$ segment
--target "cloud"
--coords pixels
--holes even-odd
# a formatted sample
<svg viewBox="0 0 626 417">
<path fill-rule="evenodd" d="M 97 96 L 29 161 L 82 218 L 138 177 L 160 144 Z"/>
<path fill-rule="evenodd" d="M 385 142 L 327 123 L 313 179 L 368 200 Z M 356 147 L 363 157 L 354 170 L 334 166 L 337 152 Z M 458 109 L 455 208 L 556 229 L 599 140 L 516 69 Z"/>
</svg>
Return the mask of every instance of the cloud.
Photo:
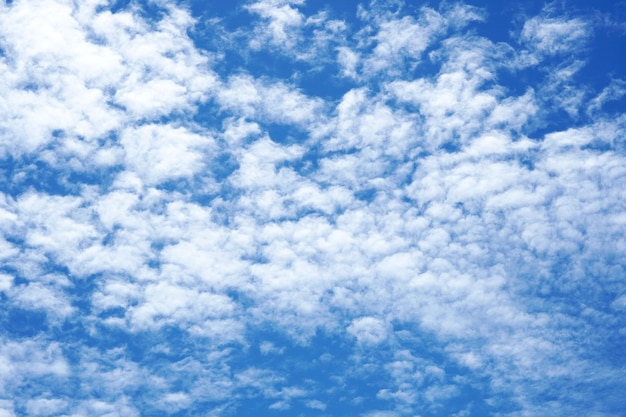
<svg viewBox="0 0 626 417">
<path fill-rule="evenodd" d="M 592 116 L 598 112 L 602 106 L 609 102 L 613 102 L 621 99 L 626 93 L 625 87 L 626 83 L 620 79 L 612 80 L 611 79 L 611 83 L 606 87 L 594 98 L 590 101 L 589 106 L 586 112 L 589 116 Z"/>
<path fill-rule="evenodd" d="M 370 58 L 364 62 L 366 72 L 373 73 L 398 65 L 398 60 L 406 56 L 418 58 L 429 45 L 432 38 L 442 30 L 444 22 L 442 16 L 430 9 L 424 9 L 419 23 L 414 21 L 411 17 L 406 16 L 402 18 L 381 22 L 379 31 L 374 37 L 376 45 Z"/>
<path fill-rule="evenodd" d="M 0 416 L 5 417 L 14 417 L 15 415 L 13 411 L 13 402 L 9 400 L 1 400 L 0 403 Z"/>
<path fill-rule="evenodd" d="M 343 39 L 347 31 L 347 26 L 344 20 L 333 19 L 331 14 L 326 10 L 320 10 L 308 16 L 301 12 L 301 8 L 310 6 L 299 0 L 280 1 L 272 0 L 263 0 L 246 5 L 245 9 L 252 15 L 258 16 L 258 20 L 254 20 L 249 31 L 240 30 L 233 35 L 242 37 L 248 41 L 248 45 L 253 53 L 268 50 L 279 53 L 288 58 L 300 63 L 304 62 L 312 66 L 315 71 L 321 71 L 323 64 L 333 60 L 327 55 L 336 45 L 344 43 Z"/>
<path fill-rule="evenodd" d="M 387 327 L 382 320 L 372 317 L 361 317 L 363 318 L 355 319 L 347 329 L 347 332 L 355 337 L 359 343 L 376 345 L 384 341 L 387 337 Z"/>
<path fill-rule="evenodd" d="M 581 20 L 577 19 L 551 18 L 543 16 L 532 18 L 526 21 L 522 30 L 521 37 L 522 41 L 528 44 L 536 53 L 550 55 L 565 53 L 569 53 L 580 48 L 582 43 L 590 36 L 590 30 L 588 24 Z"/>
<path fill-rule="evenodd" d="M 311 409 L 317 409 L 315 410 L 325 411 L 327 407 L 324 403 L 318 400 L 313 400 L 306 402 L 306 406 Z"/>
<path fill-rule="evenodd" d="M 67 408 L 67 402 L 63 400 L 55 399 L 50 399 L 41 398 L 37 399 L 29 400 L 26 407 L 28 413 L 32 415 L 48 415 L 57 414 Z"/>
<path fill-rule="evenodd" d="M 51 415 L 237 414 L 241 409 L 303 411 L 377 416 L 490 414 L 533 415 L 586 412 L 609 416 L 622 409 L 623 370 L 617 352 L 622 344 L 624 296 L 624 116 L 604 111 L 624 94 L 619 79 L 594 96 L 579 79 L 593 28 L 590 20 L 546 13 L 527 19 L 518 39 L 506 44 L 491 40 L 471 23 L 490 21 L 487 12 L 461 4 L 408 11 L 388 1 L 359 6 L 357 19 L 347 20 L 299 1 L 258 1 L 236 9 L 251 36 L 234 33 L 218 57 L 204 47 L 190 10 L 167 2 L 154 3 L 154 15 L 138 4 L 117 9 L 100 2 L 81 3 L 22 1 L 0 6 L 1 67 L 6 75 L 0 89 L 3 196 L 0 200 L 0 296 L 8 308 L 1 315 L 0 376 L 0 413 Z M 266 54 L 276 60 L 258 66 L 252 61 Z M 271 69 L 275 62 L 290 62 L 289 68 Z M 551 121 L 557 109 L 564 112 L 558 123 Z"/>
<path fill-rule="evenodd" d="M 0 380 L 0 390 L 5 395 L 13 391 L 15 387 L 19 386 L 26 381 L 32 381 L 48 377 L 61 383 L 66 380 L 70 373 L 70 367 L 62 351 L 61 345 L 57 342 L 47 343 L 41 340 L 14 341 L 3 338 L 0 348 L 0 361 L 3 365 L 4 371 Z"/>
<path fill-rule="evenodd" d="M 279 0 L 270 0 L 257 2 L 247 6 L 247 10 L 252 13 L 256 14 L 267 21 L 267 25 L 264 32 L 261 36 L 266 38 L 273 44 L 287 48 L 293 47 L 295 38 L 293 36 L 304 23 L 305 19 L 302 13 L 291 5 L 300 5 L 305 2 L 301 0 L 289 0 L 285 1 Z M 263 40 L 257 38 L 251 44 L 252 49 L 257 49 L 261 47 Z"/>
<path fill-rule="evenodd" d="M 157 125 L 144 125 L 135 129 L 128 129 L 123 132 L 120 139 L 125 155 L 125 166 L 130 170 L 134 171 L 149 185 L 157 184 L 164 181 L 180 178 L 190 178 L 203 167 L 203 159 L 210 159 L 211 149 L 215 147 L 211 138 L 190 132 L 183 128 L 176 128 L 171 126 Z"/>
<path fill-rule="evenodd" d="M 173 111 L 187 110 L 204 98 L 214 82 L 214 77 L 208 69 L 206 56 L 195 49 L 185 33 L 193 21 L 185 11 L 174 9 L 153 26 L 129 11 L 113 13 L 105 9 L 98 13 L 96 3 L 85 3 L 75 9 L 62 2 L 43 3 L 27 1 L 3 7 L 1 12 L 3 48 L 8 53 L 2 63 L 7 73 L 2 99 L 3 117 L 0 121 L 3 133 L 3 153 L 33 152 L 46 146 L 58 143 L 60 149 L 75 156 L 78 145 L 83 148 L 82 152 L 88 154 L 97 150 L 98 140 L 130 121 L 163 116 Z M 20 136 L 20 141 L 11 140 Z"/>
<path fill-rule="evenodd" d="M 296 89 L 281 82 L 265 83 L 246 75 L 240 75 L 229 78 L 227 85 L 218 91 L 218 99 L 222 108 L 230 110 L 242 117 L 273 123 L 300 125 L 307 125 L 314 121 L 320 123 L 322 103 L 319 99 L 308 97 Z"/>
<path fill-rule="evenodd" d="M 264 341 L 260 344 L 259 349 L 262 355 L 277 354 L 281 354 L 284 352 L 284 348 L 279 348 L 275 346 L 272 342 L 266 341 Z"/>
</svg>

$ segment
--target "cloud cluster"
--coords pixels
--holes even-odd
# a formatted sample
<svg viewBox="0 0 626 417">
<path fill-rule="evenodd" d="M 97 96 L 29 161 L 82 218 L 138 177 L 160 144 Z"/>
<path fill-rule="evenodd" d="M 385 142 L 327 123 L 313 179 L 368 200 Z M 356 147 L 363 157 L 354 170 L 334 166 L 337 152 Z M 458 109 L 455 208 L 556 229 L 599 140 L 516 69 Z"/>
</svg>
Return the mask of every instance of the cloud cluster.
<svg viewBox="0 0 626 417">
<path fill-rule="evenodd" d="M 0 143 L 3 168 L 0 204 L 0 299 L 5 307 L 0 315 L 0 398 L 0 415 L 114 416 L 261 413 L 300 409 L 304 415 L 320 413 L 374 416 L 445 415 L 535 415 L 572 414 L 614 415 L 622 410 L 623 364 L 626 231 L 626 117 L 607 113 L 602 106 L 623 96 L 623 81 L 615 80 L 594 95 L 576 80 L 593 21 L 546 13 L 529 18 L 508 45 L 477 35 L 474 26 L 490 20 L 486 12 L 463 4 L 419 9 L 413 15 L 387 1 L 355 6 L 357 19 L 349 23 L 299 1 L 264 0 L 243 5 L 244 22 L 219 54 L 198 47 L 192 13 L 174 2 L 136 3 L 120 9 L 104 1 L 83 2 L 22 0 L 0 5 Z M 290 78 L 259 70 L 251 61 L 266 54 L 293 64 Z M 309 83 L 321 77 L 337 86 L 332 97 L 317 92 Z M 525 85 L 506 81 L 530 70 L 537 78 Z M 554 102 L 565 114 L 560 127 L 550 123 Z M 562 97 L 550 98 L 556 88 L 563 88 Z"/>
</svg>

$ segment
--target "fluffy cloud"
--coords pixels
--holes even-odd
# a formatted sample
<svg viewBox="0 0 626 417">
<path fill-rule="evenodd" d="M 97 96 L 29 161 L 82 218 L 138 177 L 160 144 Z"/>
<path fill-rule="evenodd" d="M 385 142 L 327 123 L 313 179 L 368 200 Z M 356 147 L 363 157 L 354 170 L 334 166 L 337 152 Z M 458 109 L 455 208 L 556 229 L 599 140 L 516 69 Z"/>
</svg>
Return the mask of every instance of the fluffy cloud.
<svg viewBox="0 0 626 417">
<path fill-rule="evenodd" d="M 486 12 L 462 4 L 407 12 L 386 1 L 353 8 L 359 19 L 348 22 L 302 1 L 257 1 L 232 12 L 246 15 L 218 55 L 204 49 L 190 11 L 168 1 L 117 8 L 107 3 L 21 0 L 0 6 L 0 98 L 3 196 L 0 200 L 0 296 L 7 309 L 1 314 L 0 381 L 2 415 L 124 415 L 206 413 L 213 415 L 290 410 L 384 416 L 425 415 L 538 415 L 586 412 L 609 416 L 622 409 L 623 367 L 617 359 L 623 340 L 625 221 L 624 117 L 603 112 L 625 94 L 618 78 L 593 95 L 575 80 L 585 63 L 583 44 L 591 39 L 592 20 L 543 13 L 527 19 L 509 45 L 478 35 L 475 24 L 491 19 Z M 508 80 L 535 70 L 532 84 Z M 555 108 L 563 111 L 559 124 L 550 123 Z M 267 67 L 252 61 L 271 54 Z M 337 87 L 324 94 L 324 82 Z"/>
</svg>

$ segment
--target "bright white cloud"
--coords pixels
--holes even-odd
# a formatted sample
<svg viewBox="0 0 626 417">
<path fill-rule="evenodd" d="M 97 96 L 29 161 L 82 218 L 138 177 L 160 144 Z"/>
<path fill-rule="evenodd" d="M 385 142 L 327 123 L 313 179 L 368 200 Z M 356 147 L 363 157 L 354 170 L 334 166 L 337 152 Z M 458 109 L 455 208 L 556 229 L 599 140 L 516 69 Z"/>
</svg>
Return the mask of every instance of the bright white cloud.
<svg viewBox="0 0 626 417">
<path fill-rule="evenodd" d="M 623 331 L 626 174 L 623 147 L 624 117 L 602 113 L 625 93 L 618 79 L 595 95 L 574 82 L 585 62 L 581 45 L 590 40 L 592 25 L 587 19 L 540 15 L 526 20 L 520 35 L 522 48 L 489 40 L 467 25 L 491 19 L 478 9 L 462 5 L 422 8 L 411 14 L 378 1 L 358 8 L 359 21 L 346 22 L 303 1 L 264 0 L 245 5 L 251 35 L 230 34 L 237 51 L 224 50 L 219 61 L 202 48 L 190 12 L 166 1 L 153 4 L 159 16 L 145 16 L 138 4 L 113 12 L 106 3 L 24 0 L 0 6 L 0 70 L 0 144 L 7 166 L 0 208 L 1 297 L 6 306 L 0 350 L 0 389 L 0 415 L 134 415 L 204 411 L 216 416 L 234 414 L 250 400 L 277 411 L 296 409 L 332 413 L 337 402 L 371 416 L 430 415 L 476 391 L 495 408 L 501 401 L 527 415 L 566 414 L 575 407 L 605 416 L 618 407 L 623 368 L 595 352 L 616 347 L 605 335 Z M 295 66 L 289 79 L 258 68 L 251 61 L 264 54 L 278 54 Z M 563 129 L 539 126 L 553 105 L 572 117 Z M 507 86 L 507 76 L 535 70 L 543 77 L 536 83 Z M 611 402 L 605 409 L 579 399 L 598 390 Z M 243 59 L 242 68 L 230 68 L 229 53 Z M 338 86 L 329 93 L 309 80 Z M 471 405 L 463 403 L 458 415 L 471 414 Z M 581 394 L 574 395 L 568 381 L 577 381 Z M 554 401 L 545 406 L 544 392 L 553 393 Z M 542 59 L 562 61 L 543 67 Z"/>
<path fill-rule="evenodd" d="M 386 324 L 380 319 L 372 317 L 361 317 L 363 318 L 355 319 L 347 329 L 347 332 L 355 337 L 359 343 L 368 344 L 378 344 L 385 341 L 388 332 Z"/>
<path fill-rule="evenodd" d="M 537 53 L 551 55 L 561 53 L 567 53 L 580 49 L 581 45 L 590 35 L 588 24 L 582 20 L 576 19 L 570 19 L 550 18 L 541 16 L 529 19 L 525 23 L 521 35 L 522 40 L 534 49 Z"/>
<path fill-rule="evenodd" d="M 210 158 L 214 144 L 212 138 L 189 132 L 187 129 L 158 124 L 160 125 L 144 125 L 135 129 L 128 129 L 122 132 L 120 141 L 125 154 L 125 166 L 129 169 L 136 172 L 149 186 L 165 181 L 180 178 L 190 178 L 203 167 L 203 160 Z"/>
<path fill-rule="evenodd" d="M 292 7 L 292 4 L 297 5 L 304 4 L 303 0 L 267 0 L 254 3 L 246 7 L 250 13 L 257 14 L 266 21 L 266 26 L 261 35 L 261 39 L 257 38 L 252 41 L 250 46 L 254 49 L 262 48 L 263 38 L 267 38 L 273 44 L 286 48 L 291 48 L 295 46 L 295 41 L 298 33 L 298 29 L 304 24 L 305 19 L 302 13 L 296 8 Z"/>
</svg>

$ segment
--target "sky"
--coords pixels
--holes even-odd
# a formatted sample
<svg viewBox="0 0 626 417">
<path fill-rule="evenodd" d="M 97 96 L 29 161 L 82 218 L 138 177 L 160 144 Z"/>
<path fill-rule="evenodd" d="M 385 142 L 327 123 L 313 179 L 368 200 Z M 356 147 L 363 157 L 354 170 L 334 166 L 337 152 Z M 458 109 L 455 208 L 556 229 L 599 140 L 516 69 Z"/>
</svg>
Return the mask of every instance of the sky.
<svg viewBox="0 0 626 417">
<path fill-rule="evenodd" d="M 35 416 L 298 416 L 423 417 L 526 416 L 626 416 L 626 1 L 473 1 L 183 0 L 6 0 L 0 6 L 0 417 Z"/>
</svg>

